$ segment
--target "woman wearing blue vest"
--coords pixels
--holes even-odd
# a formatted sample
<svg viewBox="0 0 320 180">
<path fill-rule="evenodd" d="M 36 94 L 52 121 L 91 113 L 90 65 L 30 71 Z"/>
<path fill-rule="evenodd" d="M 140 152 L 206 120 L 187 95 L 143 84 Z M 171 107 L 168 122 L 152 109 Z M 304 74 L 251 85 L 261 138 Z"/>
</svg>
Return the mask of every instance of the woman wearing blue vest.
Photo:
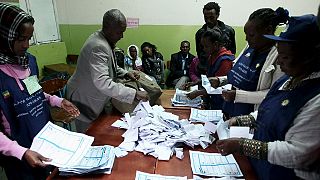
<svg viewBox="0 0 320 180">
<path fill-rule="evenodd" d="M 275 42 L 268 39 L 262 36 L 265 34 L 273 35 L 276 29 L 279 24 L 287 22 L 288 18 L 288 11 L 282 8 L 279 8 L 275 11 L 269 8 L 262 8 L 253 12 L 250 16 L 244 27 L 244 30 L 249 47 L 237 58 L 237 61 L 227 76 L 215 78 L 211 79 L 211 83 L 213 87 L 217 87 L 228 83 L 233 85 L 233 90 L 230 91 L 234 98 L 226 98 L 226 94 L 230 92 L 225 90 L 222 95 L 225 99 L 222 109 L 227 117 L 231 117 L 239 115 L 247 114 L 253 111 L 255 105 L 244 103 L 234 103 L 235 90 L 255 91 L 256 90 L 261 70 L 265 62 L 268 55 L 275 44 Z"/>
<path fill-rule="evenodd" d="M 20 9 L 12 5 L 0 3 L 0 93 L 0 164 L 5 170 L 8 179 L 45 179 L 48 174 L 43 161 L 49 161 L 49 159 L 42 156 L 36 152 L 29 150 L 34 137 L 51 118 L 49 109 L 49 105 L 62 107 L 72 115 L 77 116 L 80 114 L 77 108 L 71 103 L 64 99 L 49 95 L 44 93 L 37 81 L 38 69 L 36 62 L 35 57 L 26 52 L 29 47 L 29 41 L 32 36 L 34 28 L 33 27 L 34 19 L 29 15 Z"/>
<path fill-rule="evenodd" d="M 230 50 L 228 50 L 224 47 L 222 42 L 223 36 L 219 29 L 207 30 L 209 31 L 204 32 L 201 38 L 201 42 L 204 52 L 208 55 L 208 59 L 206 63 L 207 71 L 207 77 L 224 76 L 228 74 L 232 67 L 235 57 Z M 188 94 L 187 93 L 188 98 L 193 99 L 198 96 L 205 95 L 204 99 L 205 109 L 222 109 L 223 98 L 219 95 L 207 95 L 205 88 L 200 90 L 194 91 Z M 197 83 L 201 86 L 201 81 Z"/>
<path fill-rule="evenodd" d="M 235 138 L 217 141 L 216 145 L 222 155 L 239 152 L 249 157 L 251 163 L 259 179 L 301 179 L 316 180 L 320 179 L 320 126 L 319 122 L 320 112 L 320 31 L 317 25 L 317 18 L 313 15 L 305 15 L 297 17 L 291 17 L 287 29 L 281 33 L 279 37 L 275 36 L 266 35 L 266 37 L 278 43 L 277 47 L 279 55 L 277 63 L 285 74 L 272 86 L 266 97 L 262 102 L 258 110 L 257 114 L 253 114 L 244 116 L 238 116 L 229 120 L 229 125 L 248 126 L 253 127 L 255 130 L 253 139 Z"/>
</svg>

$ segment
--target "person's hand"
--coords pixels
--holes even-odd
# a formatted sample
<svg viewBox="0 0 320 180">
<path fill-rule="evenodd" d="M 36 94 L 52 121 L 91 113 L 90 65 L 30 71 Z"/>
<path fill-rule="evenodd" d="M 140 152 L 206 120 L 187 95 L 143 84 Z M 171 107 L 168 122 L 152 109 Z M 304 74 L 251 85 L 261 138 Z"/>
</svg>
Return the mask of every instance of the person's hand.
<svg viewBox="0 0 320 180">
<path fill-rule="evenodd" d="M 209 81 L 212 87 L 215 88 L 219 87 L 220 86 L 220 82 L 218 78 L 216 77 L 211 77 L 213 78 L 209 78 Z"/>
<path fill-rule="evenodd" d="M 236 92 L 236 90 L 225 90 L 227 91 L 222 91 L 222 96 L 224 100 L 228 102 L 233 101 L 235 100 Z"/>
<path fill-rule="evenodd" d="M 145 91 L 137 91 L 136 94 L 135 98 L 140 101 L 140 100 L 144 101 L 148 101 L 149 99 L 148 93 Z"/>
<path fill-rule="evenodd" d="M 237 126 L 237 124 L 236 117 L 234 117 L 230 118 L 230 119 L 225 122 L 227 122 L 229 127 L 233 126 Z"/>
<path fill-rule="evenodd" d="M 187 84 L 182 85 L 183 90 L 187 90 L 188 89 L 192 86 L 199 85 L 201 82 L 200 78 L 199 80 L 191 82 L 185 83 Z"/>
<path fill-rule="evenodd" d="M 190 87 L 192 82 L 188 82 L 186 83 L 181 86 L 181 90 L 186 90 L 190 88 L 188 87 Z"/>
<path fill-rule="evenodd" d="M 132 72 L 128 72 L 126 75 L 131 79 L 135 81 L 139 79 L 140 78 L 139 74 L 133 71 Z"/>
<path fill-rule="evenodd" d="M 80 112 L 78 108 L 73 104 L 69 101 L 65 99 L 64 98 L 61 105 L 61 109 L 62 108 L 69 113 L 72 117 L 76 117 L 80 115 Z"/>
<path fill-rule="evenodd" d="M 193 91 L 187 94 L 186 93 L 187 98 L 191 100 L 194 99 L 199 96 L 199 94 L 197 90 L 195 91 Z"/>
<path fill-rule="evenodd" d="M 216 147 L 221 154 L 222 155 L 227 155 L 241 151 L 240 150 L 240 143 L 241 139 L 239 138 L 230 138 L 228 139 L 222 140 L 218 140 L 216 143 Z"/>
<path fill-rule="evenodd" d="M 48 165 L 44 163 L 42 162 L 50 162 L 51 160 L 51 159 L 44 157 L 40 154 L 34 151 L 28 149 L 24 154 L 23 157 L 31 167 L 45 167 Z"/>
</svg>

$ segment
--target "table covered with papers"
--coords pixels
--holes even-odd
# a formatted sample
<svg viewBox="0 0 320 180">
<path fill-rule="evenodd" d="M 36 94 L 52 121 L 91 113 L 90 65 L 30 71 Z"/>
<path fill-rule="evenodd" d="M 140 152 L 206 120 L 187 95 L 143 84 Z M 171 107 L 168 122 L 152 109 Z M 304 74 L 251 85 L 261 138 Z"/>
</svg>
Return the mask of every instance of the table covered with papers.
<svg viewBox="0 0 320 180">
<path fill-rule="evenodd" d="M 161 160 L 151 155 L 145 155 L 144 153 L 136 151 L 129 152 L 126 156 L 115 159 L 111 174 L 93 174 L 81 176 L 73 176 L 67 177 L 58 175 L 57 169 L 48 179 L 108 179 L 113 180 L 117 179 L 126 180 L 132 180 L 138 177 L 160 177 L 157 175 L 167 176 L 169 180 L 173 176 L 177 176 L 176 179 L 190 179 L 194 178 L 194 173 L 191 165 L 192 163 L 190 159 L 190 152 L 203 152 L 216 153 L 218 152 L 214 143 L 205 149 L 200 144 L 193 147 L 186 145 L 182 145 L 181 147 L 184 158 L 181 159 L 174 155 L 168 160 Z M 104 145 L 108 145 L 116 147 L 123 143 L 125 138 L 122 136 L 126 131 L 126 129 L 112 127 L 111 125 L 118 120 L 125 117 L 117 112 L 110 115 L 104 115 L 95 121 L 93 123 L 86 133 L 87 135 L 95 137 L 93 144 L 95 146 Z M 239 166 L 239 172 L 242 172 L 244 179 L 257 179 L 246 157 L 238 155 L 233 155 Z M 165 109 L 166 113 L 170 113 L 179 116 L 179 119 L 189 119 L 190 114 L 190 110 L 169 109 Z M 155 176 L 151 175 L 155 173 Z M 166 114 L 163 116 L 170 115 Z"/>
</svg>

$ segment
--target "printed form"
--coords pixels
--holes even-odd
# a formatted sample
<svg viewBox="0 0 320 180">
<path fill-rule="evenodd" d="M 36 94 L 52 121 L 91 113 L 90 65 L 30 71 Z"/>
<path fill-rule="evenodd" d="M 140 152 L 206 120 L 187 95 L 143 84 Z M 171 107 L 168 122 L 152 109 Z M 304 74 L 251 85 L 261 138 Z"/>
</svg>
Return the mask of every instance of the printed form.
<svg viewBox="0 0 320 180">
<path fill-rule="evenodd" d="M 138 171 L 137 170 L 135 180 L 187 180 L 187 179 L 186 175 L 185 177 L 173 176 L 166 176 L 155 174 L 146 173 Z"/>
<path fill-rule="evenodd" d="M 50 122 L 48 122 L 36 136 L 33 141 L 30 149 L 37 152 L 46 157 L 52 159 L 52 161 L 47 163 L 59 167 L 68 167 L 76 165 L 86 154 L 94 140 L 94 137 L 88 136 L 84 134 L 80 133 L 71 132 L 60 127 Z"/>
<path fill-rule="evenodd" d="M 221 154 L 217 153 L 208 153 L 196 151 L 189 151 L 190 156 L 191 166 L 194 175 L 195 174 L 207 176 L 231 176 L 238 177 L 243 176 L 243 175 L 237 163 L 232 154 L 227 156 L 222 156 Z"/>
<path fill-rule="evenodd" d="M 191 109 L 190 117 L 189 119 L 194 122 L 220 122 L 218 121 L 223 120 L 223 114 L 221 110 L 203 110 L 192 108 Z"/>
</svg>

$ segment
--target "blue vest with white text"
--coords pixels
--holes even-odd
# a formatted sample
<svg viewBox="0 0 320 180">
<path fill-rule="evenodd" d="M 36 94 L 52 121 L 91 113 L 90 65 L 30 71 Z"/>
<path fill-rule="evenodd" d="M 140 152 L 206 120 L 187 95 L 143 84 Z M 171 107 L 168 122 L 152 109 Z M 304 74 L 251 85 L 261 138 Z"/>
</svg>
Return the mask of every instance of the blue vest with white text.
<svg viewBox="0 0 320 180">
<path fill-rule="evenodd" d="M 283 141 L 285 140 L 285 136 L 288 130 L 292 125 L 294 120 L 302 107 L 311 99 L 320 93 L 320 78 L 309 80 L 302 82 L 302 85 L 291 90 L 278 90 L 287 80 L 289 76 L 283 76 L 277 81 L 276 81 L 259 107 L 257 121 L 257 128 L 254 135 L 253 139 L 265 142 Z M 261 160 L 250 158 L 251 163 L 256 172 L 260 179 L 296 179 L 295 174 L 293 169 L 286 168 L 282 166 L 271 164 L 266 160 Z"/>
<path fill-rule="evenodd" d="M 22 92 L 15 79 L 1 71 L 0 72 L 0 90 L 1 94 L 0 99 L 0 108 L 3 112 L 9 123 L 11 130 L 11 134 L 10 138 L 18 142 L 18 144 L 26 148 L 30 148 L 32 141 L 35 136 L 44 126 L 51 118 L 49 107 L 49 105 L 45 97 L 42 88 L 31 95 L 28 93 L 27 88 L 23 81 L 19 79 L 20 82 L 24 88 Z M 34 75 L 38 75 L 38 70 L 36 62 L 35 57 L 29 54 L 28 55 L 29 63 L 29 67 L 31 72 L 30 76 Z"/>
<path fill-rule="evenodd" d="M 215 74 L 219 69 L 222 62 L 222 61 L 226 60 L 227 61 L 232 61 L 235 59 L 234 55 L 224 54 L 225 55 L 221 55 L 211 66 L 209 63 L 209 66 L 207 74 L 208 77 L 213 77 L 217 76 Z M 204 101 L 207 101 L 208 107 L 206 107 L 206 109 L 215 110 L 220 110 L 222 109 L 222 105 L 224 101 L 221 95 L 219 94 L 215 95 L 209 95 L 209 97 L 208 98 L 204 98 Z"/>
<path fill-rule="evenodd" d="M 256 55 L 253 48 L 247 48 L 242 55 L 238 60 L 227 76 L 228 82 L 233 85 L 233 87 L 243 90 L 248 91 L 255 91 L 257 86 L 258 81 L 262 67 L 264 64 L 268 55 L 269 51 L 264 52 Z M 253 111 L 254 105 L 252 104 L 245 103 L 223 102 L 223 111 L 229 114 L 231 117 L 240 115 L 244 115 L 248 114 Z"/>
</svg>

